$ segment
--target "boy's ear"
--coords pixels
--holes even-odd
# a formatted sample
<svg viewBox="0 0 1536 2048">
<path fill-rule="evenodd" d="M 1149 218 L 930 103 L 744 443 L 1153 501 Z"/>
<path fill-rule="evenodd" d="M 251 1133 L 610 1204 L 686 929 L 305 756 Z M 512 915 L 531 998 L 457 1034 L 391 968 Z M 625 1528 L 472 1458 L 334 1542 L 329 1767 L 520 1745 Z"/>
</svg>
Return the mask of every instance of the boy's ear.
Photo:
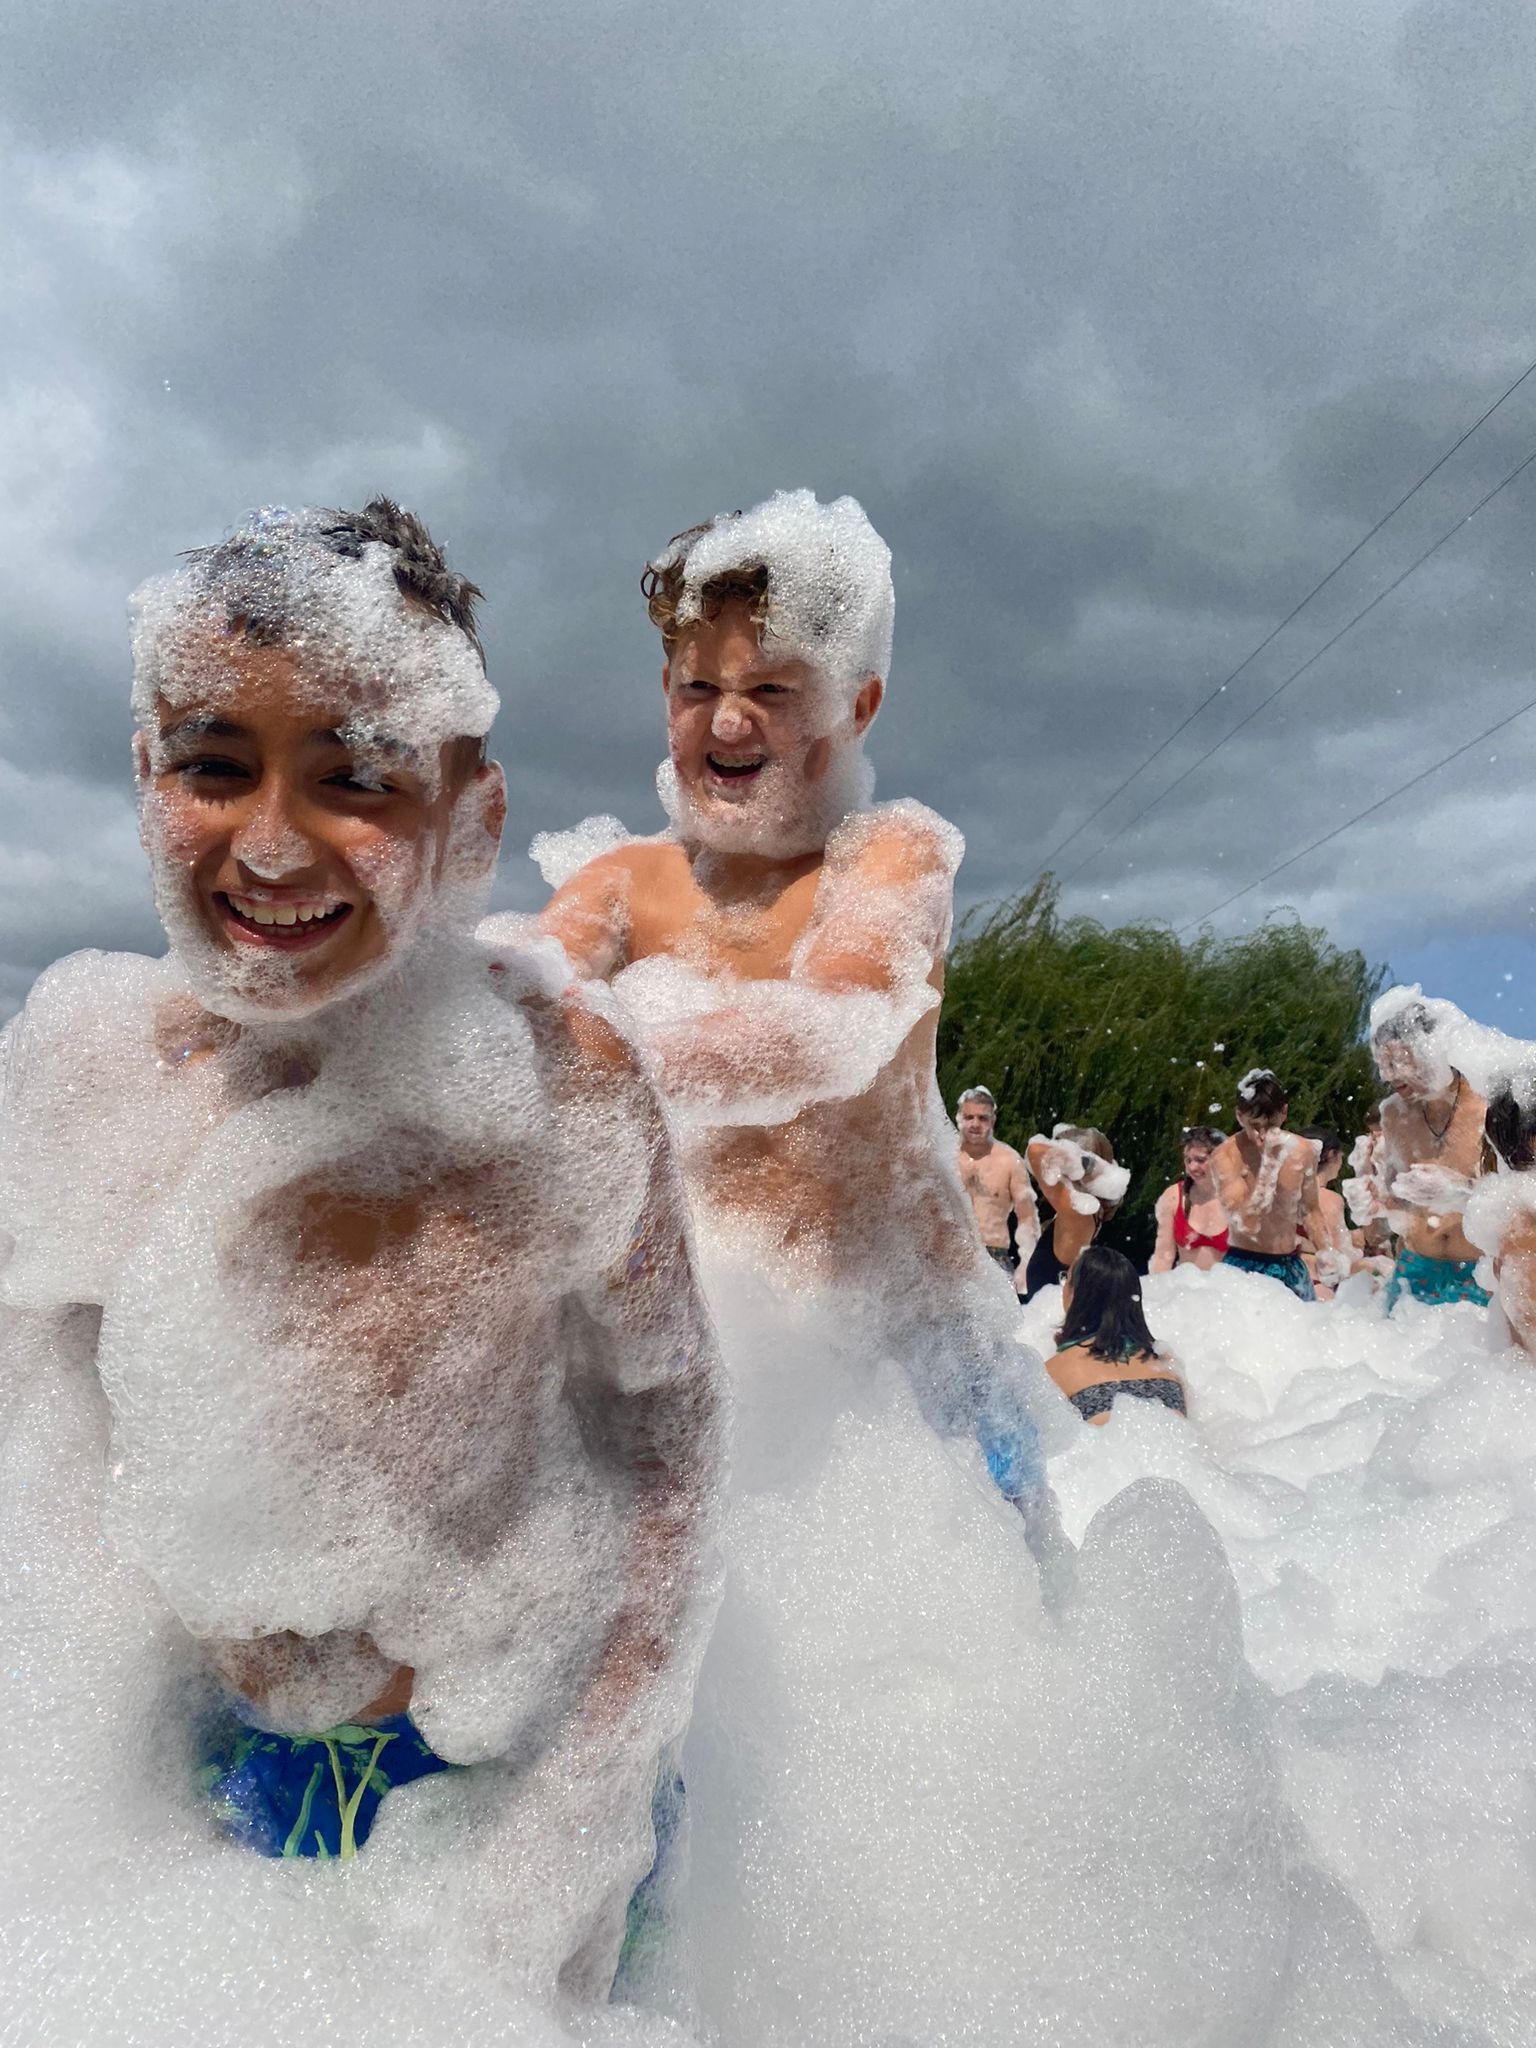
<svg viewBox="0 0 1536 2048">
<path fill-rule="evenodd" d="M 136 730 L 132 739 L 132 747 L 135 775 L 140 783 L 148 781 L 150 774 L 150 768 L 147 743 L 143 732 Z"/>
<path fill-rule="evenodd" d="M 474 782 L 480 795 L 482 821 L 487 834 L 495 846 L 499 846 L 507 817 L 507 795 L 504 771 L 499 763 L 493 761 L 484 763 L 475 771 Z"/>
<path fill-rule="evenodd" d="M 664 698 L 670 695 L 670 661 L 664 661 L 661 670 L 661 679 Z"/>
<path fill-rule="evenodd" d="M 855 731 L 861 733 L 868 729 L 882 704 L 884 692 L 884 681 L 877 676 L 871 675 L 866 677 L 855 699 L 853 718 Z"/>
</svg>

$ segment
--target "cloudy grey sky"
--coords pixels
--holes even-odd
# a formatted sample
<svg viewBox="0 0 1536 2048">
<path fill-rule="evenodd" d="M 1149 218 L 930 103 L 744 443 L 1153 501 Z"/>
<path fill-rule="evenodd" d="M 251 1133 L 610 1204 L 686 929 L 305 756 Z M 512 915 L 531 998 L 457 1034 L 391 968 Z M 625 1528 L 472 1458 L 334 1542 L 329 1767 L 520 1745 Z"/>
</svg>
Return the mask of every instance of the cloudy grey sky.
<svg viewBox="0 0 1536 2048">
<path fill-rule="evenodd" d="M 964 828 L 968 901 L 1014 891 L 1536 356 L 1536 15 L 1525 0 L 978 0 L 658 6 L 654 0 L 230 7 L 221 0 L 23 0 L 8 10 L 0 112 L 0 1016 L 61 951 L 158 943 L 128 798 L 125 593 L 260 501 L 356 503 L 381 488 L 416 506 L 490 596 L 485 626 L 514 808 L 498 900 L 531 907 L 543 892 L 522 851 L 532 833 L 605 809 L 652 830 L 661 735 L 656 645 L 635 586 L 644 556 L 685 523 L 793 484 L 858 495 L 895 550 L 899 614 L 892 689 L 873 742 L 884 794 L 918 793 Z M 1536 447 L 1536 375 L 1058 863 L 1070 908 L 1184 924 L 1536 695 L 1535 464 L 1212 759 L 1101 853 L 1100 847 Z M 1289 906 L 1505 1027 L 1533 1031 L 1536 711 L 1221 914 L 1226 930 Z"/>
</svg>

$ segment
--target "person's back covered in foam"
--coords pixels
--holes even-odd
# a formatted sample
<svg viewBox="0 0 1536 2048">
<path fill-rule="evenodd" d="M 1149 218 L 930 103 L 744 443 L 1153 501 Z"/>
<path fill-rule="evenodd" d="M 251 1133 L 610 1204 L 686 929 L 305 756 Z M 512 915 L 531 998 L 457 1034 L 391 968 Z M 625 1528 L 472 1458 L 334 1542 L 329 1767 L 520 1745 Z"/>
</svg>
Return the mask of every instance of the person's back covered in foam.
<svg viewBox="0 0 1536 2048">
<path fill-rule="evenodd" d="M 268 512 L 135 599 L 135 702 L 142 829 L 172 950 L 165 960 L 81 954 L 45 974 L 7 1038 L 0 1207 L 15 1248 L 0 1278 L 13 1403 L 60 1356 L 95 1365 L 109 1406 L 111 1482 L 99 1507 L 113 1546 L 146 1572 L 176 1620 L 166 1640 L 177 1671 L 244 1731 L 220 1753 L 223 1818 L 233 1833 L 284 1854 L 350 1853 L 380 1789 L 417 1774 L 412 1758 L 485 1767 L 454 1786 L 463 1825 L 437 1847 L 522 1839 L 532 1893 L 498 1880 L 476 1903 L 542 1983 L 605 1992 L 631 1887 L 645 1871 L 654 1758 L 684 1719 L 706 1588 L 707 1527 L 716 1472 L 713 1341 L 693 1287 L 681 1201 L 657 1103 L 620 1036 L 538 956 L 474 940 L 502 824 L 503 780 L 483 746 L 496 707 L 473 626 L 474 587 L 452 573 L 418 521 L 382 499 L 360 513 Z M 292 1831 L 246 1827 L 257 1766 L 283 1742 L 338 1739 L 373 1775 L 328 1837 L 319 1815 L 338 1772 L 298 1773 Z M 85 1737 L 111 1740 L 109 1713 Z"/>
</svg>

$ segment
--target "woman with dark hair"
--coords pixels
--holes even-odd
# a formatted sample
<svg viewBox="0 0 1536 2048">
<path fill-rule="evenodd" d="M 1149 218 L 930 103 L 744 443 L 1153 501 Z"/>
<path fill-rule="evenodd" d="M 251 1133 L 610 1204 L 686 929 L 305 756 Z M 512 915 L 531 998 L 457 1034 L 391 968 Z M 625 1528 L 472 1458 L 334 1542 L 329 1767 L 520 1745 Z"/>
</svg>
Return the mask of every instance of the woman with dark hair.
<svg viewBox="0 0 1536 2048">
<path fill-rule="evenodd" d="M 1157 1239 L 1148 1270 L 1153 1273 L 1171 1272 L 1175 1265 L 1191 1264 L 1204 1271 L 1220 1262 L 1229 1247 L 1227 1221 L 1209 1171 L 1212 1154 L 1226 1140 L 1223 1132 L 1207 1126 L 1193 1126 L 1182 1132 L 1184 1176 L 1164 1190 L 1155 1207 Z"/>
<path fill-rule="evenodd" d="M 1107 1246 L 1090 1245 L 1077 1259 L 1063 1285 L 1064 1320 L 1057 1334 L 1057 1349 L 1046 1365 L 1054 1382 L 1088 1422 L 1106 1423 L 1115 1399 L 1121 1395 L 1160 1402 L 1182 1415 L 1187 1412 L 1184 1388 L 1171 1355 L 1159 1353 L 1144 1316 L 1139 1278 L 1127 1257 Z"/>
<path fill-rule="evenodd" d="M 1062 1281 L 1081 1251 L 1095 1239 L 1101 1226 L 1115 1214 L 1129 1182 L 1129 1172 L 1118 1164 L 1108 1138 L 1096 1128 L 1057 1124 L 1049 1139 L 1037 1134 L 1026 1147 L 1027 1165 L 1052 1213 L 1029 1258 L 1023 1299 L 1027 1302 L 1045 1288 Z"/>
</svg>

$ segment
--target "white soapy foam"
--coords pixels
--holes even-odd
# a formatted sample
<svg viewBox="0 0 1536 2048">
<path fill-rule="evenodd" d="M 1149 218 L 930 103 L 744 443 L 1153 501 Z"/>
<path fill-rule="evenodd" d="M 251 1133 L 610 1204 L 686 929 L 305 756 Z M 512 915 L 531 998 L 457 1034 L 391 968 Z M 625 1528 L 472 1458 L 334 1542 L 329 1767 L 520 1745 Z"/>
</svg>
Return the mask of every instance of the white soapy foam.
<svg viewBox="0 0 1536 2048">
<path fill-rule="evenodd" d="M 755 981 L 721 968 L 746 910 L 728 903 L 706 914 L 673 954 L 617 971 L 612 992 L 650 1054 L 685 1144 L 706 1280 L 732 1382 L 737 1426 L 726 1530 L 727 1588 L 684 1752 L 692 1858 L 676 1904 L 679 1938 L 649 1992 L 711 2039 L 756 2048 L 1135 2041 L 1139 2048 L 1414 2048 L 1474 2042 L 1422 2016 L 1350 1875 L 1304 1833 L 1286 1771 L 1291 1724 L 1244 1652 L 1237 1581 L 1217 1537 L 1282 1520 L 1286 1481 L 1225 1475 L 1194 1429 L 1159 1408 L 1091 1430 L 1048 1384 L 1019 1334 L 1050 1348 L 1040 1311 L 1023 1323 L 1003 1276 L 943 1234 L 954 1141 L 926 1064 L 900 1065 L 929 1023 L 902 1009 L 947 931 L 947 903 L 930 917 L 923 888 L 868 889 L 862 876 L 824 921 L 846 957 L 906 961 L 867 1017 L 868 990 L 837 992 L 824 1016 L 810 946 L 775 980 Z M 975 1381 L 1010 1384 L 991 1347 L 1012 1345 L 1080 1550 L 1073 1587 L 1045 1586 L 1022 1520 L 993 1487 L 964 1418 Z M 1210 1304 L 1244 1303 L 1268 1341 L 1277 1289 L 1222 1273 Z M 1149 1441 L 1178 1484 L 1130 1489 L 1121 1444 Z M 1263 1391 L 1220 1369 L 1242 1425 L 1264 1410 Z M 763 1189 L 756 1216 L 724 1213 L 733 1189 Z M 790 1184 L 755 1180 L 758 1143 Z M 1390 1358 L 1416 1333 L 1411 1317 L 1381 1340 Z M 807 1220 L 786 1234 L 773 1227 L 777 1204 Z M 1197 1373 L 1220 1451 L 1222 1416 Z M 1061 1170 L 1084 1172 L 1081 1152 L 1062 1146 Z M 820 887 L 837 901 L 833 848 Z"/>
<path fill-rule="evenodd" d="M 677 616 L 681 624 L 701 617 L 703 585 L 728 571 L 764 565 L 769 573 L 763 645 L 777 653 L 802 659 L 833 683 L 850 702 L 868 676 L 889 679 L 895 608 L 890 551 L 856 500 L 846 495 L 823 506 L 808 489 L 777 492 L 747 513 L 721 514 L 683 550 L 675 544 L 655 559 L 652 567 L 665 570 L 683 554 L 684 576 Z"/>
<path fill-rule="evenodd" d="M 591 1063 L 561 1019 L 558 961 L 483 950 L 442 931 L 420 942 L 409 975 L 294 1024 L 236 1027 L 202 1011 L 178 963 L 80 955 L 44 975 L 7 1039 L 0 1204 L 14 1249 L 0 1277 L 0 1540 L 4 1543 L 8 1769 L 0 1774 L 0 1910 L 9 2039 L 234 2045 L 389 2030 L 402 2041 L 654 2042 L 674 2032 L 639 2016 L 601 2014 L 630 1894 L 652 1855 L 650 1807 L 658 1753 L 682 1728 L 708 1606 L 709 1336 L 687 1278 L 681 1211 L 646 1091 L 620 1060 Z M 229 1652 L 260 1639 L 273 1685 L 252 1719 L 304 1732 L 356 1718 L 398 1663 L 415 1667 L 411 1714 L 440 1756 L 477 1767 L 392 1791 L 361 1857 L 344 1867 L 275 1863 L 217 1837 L 195 1784 L 200 1730 L 214 1712 Z M 639 1426 L 684 1490 L 665 1510 L 678 1530 L 648 1598 L 664 1607 L 666 1651 L 630 1705 L 589 1720 L 584 1701 L 607 1639 L 631 1606 L 637 1483 L 624 1432 Z"/>
<path fill-rule="evenodd" d="M 1517 1038 L 1471 1018 L 1449 999 L 1426 997 L 1418 984 L 1394 986 L 1375 1001 L 1370 1015 L 1373 1035 L 1390 1026 L 1416 1054 L 1438 1090 L 1453 1087 L 1455 1072 L 1463 1075 L 1472 1088 L 1486 1099 L 1507 1086 L 1525 1108 L 1536 1102 L 1536 1042 Z"/>
<path fill-rule="evenodd" d="M 1361 1921 L 1420 2032 L 1388 2031 L 1384 2038 L 1526 2043 L 1536 1971 L 1536 1812 L 1524 1764 L 1536 1719 L 1536 1382 L 1527 1355 L 1504 1348 L 1500 1322 L 1470 1305 L 1433 1309 L 1406 1298 L 1389 1321 L 1361 1279 L 1346 1282 L 1334 1304 L 1304 1305 L 1276 1283 L 1224 1269 L 1183 1268 L 1142 1281 L 1148 1324 L 1175 1356 L 1189 1391 L 1189 1423 L 1149 1403 L 1121 1401 L 1104 1429 L 1086 1429 L 1050 1469 L 1069 1535 L 1076 1539 L 1127 1486 L 1152 1476 L 1181 1483 L 1221 1537 L 1240 1597 L 1246 1661 L 1271 1691 L 1285 1800 L 1304 1828 L 1306 1845 Z M 1060 1315 L 1059 1291 L 1050 1289 L 1023 1312 L 1021 1336 L 1043 1347 Z"/>
<path fill-rule="evenodd" d="M 563 831 L 547 831 L 536 834 L 529 847 L 529 855 L 552 890 L 560 888 L 591 861 L 621 846 L 634 843 L 637 838 L 612 814 L 590 816 L 573 828 Z"/>
<path fill-rule="evenodd" d="M 175 709 L 201 698 L 208 686 L 207 648 L 228 638 L 232 592 L 239 594 L 241 615 L 255 619 L 263 644 L 278 644 L 304 657 L 302 666 L 313 677 L 316 704 L 331 714 L 341 691 L 348 739 L 394 751 L 404 744 L 418 757 L 420 773 L 433 775 L 437 748 L 454 737 L 487 735 L 499 705 L 478 650 L 461 629 L 404 597 L 395 579 L 396 550 L 380 541 L 367 541 L 356 553 L 340 554 L 322 538 L 338 515 L 312 509 L 263 508 L 215 550 L 203 550 L 180 570 L 147 580 L 130 600 L 134 666 L 133 711 L 143 732 L 155 727 L 158 699 Z M 218 566 L 229 553 L 242 551 L 247 559 L 232 571 Z"/>
</svg>

